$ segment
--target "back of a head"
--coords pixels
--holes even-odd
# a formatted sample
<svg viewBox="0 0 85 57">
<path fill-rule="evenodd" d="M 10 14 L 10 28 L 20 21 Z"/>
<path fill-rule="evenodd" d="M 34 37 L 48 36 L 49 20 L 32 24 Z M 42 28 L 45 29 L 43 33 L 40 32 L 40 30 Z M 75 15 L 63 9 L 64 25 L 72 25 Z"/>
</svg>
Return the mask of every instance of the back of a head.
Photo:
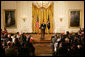
<svg viewBox="0 0 85 57">
<path fill-rule="evenodd" d="M 66 33 L 68 36 L 69 32 L 69 31 L 67 31 Z"/>
<path fill-rule="evenodd" d="M 11 46 L 11 43 L 9 41 L 8 46 Z"/>
<path fill-rule="evenodd" d="M 19 34 L 19 32 L 15 33 L 18 34 Z"/>
<path fill-rule="evenodd" d="M 65 43 L 69 43 L 69 40 L 66 36 L 65 41 Z"/>
<path fill-rule="evenodd" d="M 19 43 L 19 42 L 18 38 L 15 38 L 15 43 Z"/>
<path fill-rule="evenodd" d="M 12 37 L 11 36 L 11 34 L 8 34 L 8 38 Z"/>
</svg>

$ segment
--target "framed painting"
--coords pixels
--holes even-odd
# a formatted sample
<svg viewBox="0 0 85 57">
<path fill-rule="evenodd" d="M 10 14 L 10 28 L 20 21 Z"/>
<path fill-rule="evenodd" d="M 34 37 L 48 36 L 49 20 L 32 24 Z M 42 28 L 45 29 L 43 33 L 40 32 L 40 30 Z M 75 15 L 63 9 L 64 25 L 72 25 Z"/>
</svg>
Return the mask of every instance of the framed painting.
<svg viewBox="0 0 85 57">
<path fill-rule="evenodd" d="M 76 28 L 80 28 L 81 24 L 81 18 L 80 14 L 81 16 L 81 11 L 79 10 L 70 10 L 69 13 L 69 27 Z"/>
<path fill-rule="evenodd" d="M 15 10 L 5 10 L 4 13 L 4 24 L 6 28 L 16 28 L 16 15 L 14 14 L 16 14 Z"/>
</svg>

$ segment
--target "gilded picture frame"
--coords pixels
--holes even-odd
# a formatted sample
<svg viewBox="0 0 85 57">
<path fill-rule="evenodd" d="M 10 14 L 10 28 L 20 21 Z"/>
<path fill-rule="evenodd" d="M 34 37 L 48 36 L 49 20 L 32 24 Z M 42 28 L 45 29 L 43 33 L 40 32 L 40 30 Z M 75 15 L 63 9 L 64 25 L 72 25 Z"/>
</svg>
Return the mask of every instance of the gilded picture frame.
<svg viewBox="0 0 85 57">
<path fill-rule="evenodd" d="M 17 28 L 16 19 L 16 10 L 14 9 L 6 9 L 8 10 L 4 10 L 4 27 L 7 28 Z"/>
<path fill-rule="evenodd" d="M 81 26 L 81 10 L 69 10 L 69 28 L 80 28 Z"/>
</svg>

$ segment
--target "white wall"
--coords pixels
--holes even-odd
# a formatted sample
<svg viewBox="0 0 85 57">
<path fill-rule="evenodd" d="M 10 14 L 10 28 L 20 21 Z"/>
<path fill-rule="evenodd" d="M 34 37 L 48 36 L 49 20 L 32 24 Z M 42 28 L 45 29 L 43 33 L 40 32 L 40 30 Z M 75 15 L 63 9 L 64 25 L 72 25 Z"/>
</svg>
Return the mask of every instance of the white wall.
<svg viewBox="0 0 85 57">
<path fill-rule="evenodd" d="M 32 3 L 30 2 L 25 1 L 21 2 L 23 1 L 19 2 L 21 1 L 17 2 L 17 6 L 18 4 L 17 9 L 17 22 L 18 26 L 17 24 L 18 30 L 20 32 L 32 32 Z M 27 19 L 26 20 L 24 23 L 23 18 Z"/>
<path fill-rule="evenodd" d="M 69 9 L 77 9 L 81 10 L 81 28 L 84 28 L 84 2 L 82 1 L 55 1 L 54 4 L 54 25 L 55 23 L 54 28 L 54 32 L 58 32 L 58 33 L 62 32 L 60 33 L 68 31 L 72 32 L 76 32 L 80 29 L 78 28 L 69 28 Z M 60 20 L 61 16 L 63 20 L 62 21 L 61 23 Z"/>
<path fill-rule="evenodd" d="M 1 20 L 1 27 L 3 30 L 4 26 L 4 21 L 3 23 L 4 19 L 3 13 L 4 15 L 3 10 L 6 9 L 16 9 L 16 17 L 17 23 L 16 21 L 17 25 L 17 28 L 6 29 L 9 30 L 7 31 L 11 33 L 20 32 L 32 32 L 32 2 L 30 1 L 4 1 L 6 2 L 2 1 L 1 4 L 1 17 L 2 15 Z M 23 19 L 24 17 L 26 21 L 24 23 Z"/>
<path fill-rule="evenodd" d="M 32 1 L 2 1 L 1 4 L 1 27 L 3 30 L 4 26 L 4 14 L 3 16 L 4 12 L 3 10 L 6 9 L 16 9 L 16 14 L 17 24 L 17 28 L 13 29 L 14 28 L 10 29 L 6 29 L 8 30 L 8 32 L 14 33 L 15 32 L 19 32 L 17 31 L 22 32 L 32 32 Z M 53 19 L 53 23 L 54 27 L 53 25 L 54 31 L 52 32 L 55 32 L 60 33 L 61 31 L 61 33 L 66 31 L 69 30 L 70 32 L 74 31 L 72 32 L 76 32 L 80 29 L 78 28 L 71 28 L 67 27 L 69 26 L 69 21 L 68 23 L 69 19 L 69 15 L 68 17 L 69 9 L 80 9 L 81 11 L 81 28 L 84 28 L 84 2 L 82 1 L 54 1 L 54 11 L 53 16 L 54 14 Z M 62 21 L 61 23 L 60 20 L 61 16 L 63 20 Z M 27 19 L 26 20 L 24 23 L 23 18 Z"/>
</svg>

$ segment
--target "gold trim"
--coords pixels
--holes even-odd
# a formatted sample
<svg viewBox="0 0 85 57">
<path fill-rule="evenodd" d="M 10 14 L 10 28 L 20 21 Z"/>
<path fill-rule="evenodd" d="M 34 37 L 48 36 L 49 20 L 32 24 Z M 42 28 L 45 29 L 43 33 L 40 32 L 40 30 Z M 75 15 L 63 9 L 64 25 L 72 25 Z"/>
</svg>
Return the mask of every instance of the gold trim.
<svg viewBox="0 0 85 57">
<path fill-rule="evenodd" d="M 16 16 L 16 9 L 4 9 L 4 27 L 8 28 L 6 29 L 10 29 L 14 28 L 12 29 L 17 28 L 17 23 L 16 19 L 17 21 Z M 14 11 L 15 13 L 15 27 L 6 27 L 5 20 L 5 11 Z"/>
<path fill-rule="evenodd" d="M 81 10 L 77 9 L 70 9 L 69 12 L 69 26 L 67 27 L 72 28 L 81 28 Z M 80 26 L 78 27 L 71 27 L 70 24 L 70 12 L 73 11 L 80 11 Z"/>
</svg>

